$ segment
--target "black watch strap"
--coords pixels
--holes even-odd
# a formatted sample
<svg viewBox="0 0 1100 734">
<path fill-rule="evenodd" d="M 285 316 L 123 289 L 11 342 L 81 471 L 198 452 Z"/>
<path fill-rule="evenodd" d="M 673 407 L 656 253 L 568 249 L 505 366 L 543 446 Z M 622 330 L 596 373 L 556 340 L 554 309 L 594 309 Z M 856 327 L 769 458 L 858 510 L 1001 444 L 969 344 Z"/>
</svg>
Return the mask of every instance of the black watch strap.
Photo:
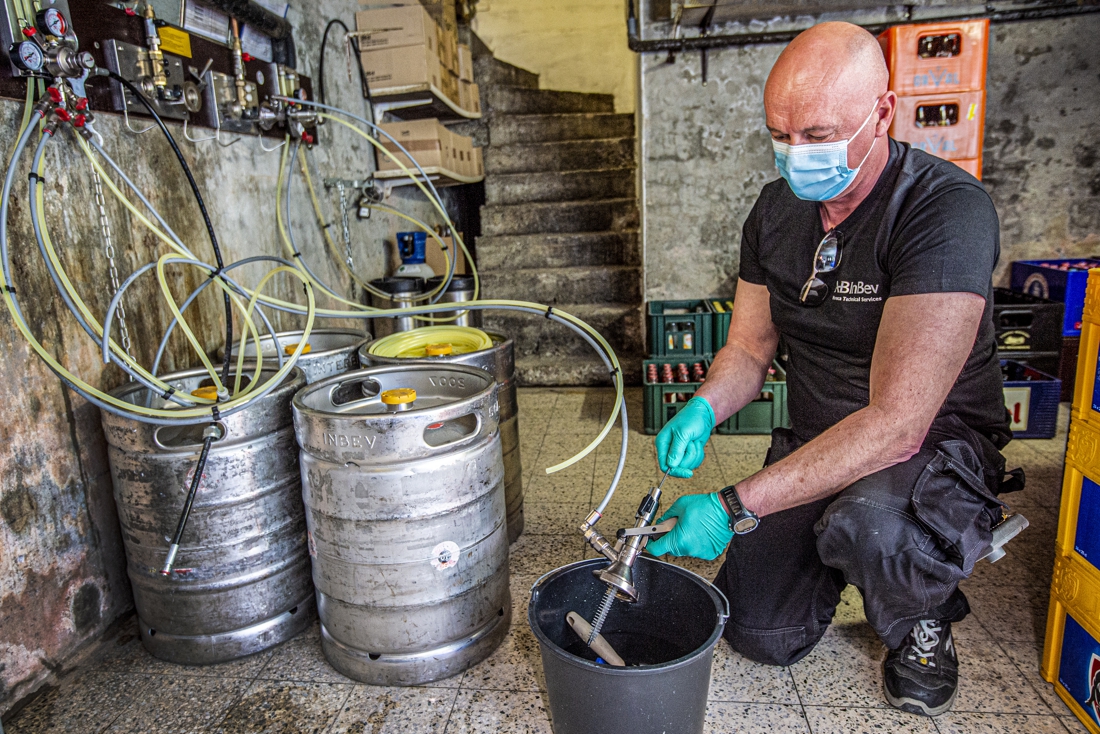
<svg viewBox="0 0 1100 734">
<path fill-rule="evenodd" d="M 752 531 L 760 524 L 758 516 L 746 509 L 740 500 L 736 490 L 736 485 L 730 485 L 718 491 L 729 509 L 729 526 L 731 531 L 738 535 L 742 535 Z"/>
</svg>

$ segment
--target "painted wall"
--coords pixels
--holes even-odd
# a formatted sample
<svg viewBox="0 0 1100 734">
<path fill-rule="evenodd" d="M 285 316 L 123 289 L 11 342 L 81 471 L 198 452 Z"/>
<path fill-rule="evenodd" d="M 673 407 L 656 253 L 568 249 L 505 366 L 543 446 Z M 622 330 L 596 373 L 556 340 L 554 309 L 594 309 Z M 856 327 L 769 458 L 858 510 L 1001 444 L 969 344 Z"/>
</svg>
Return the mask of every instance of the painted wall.
<svg viewBox="0 0 1100 734">
<path fill-rule="evenodd" d="M 472 28 L 500 60 L 516 65 L 540 75 L 540 87 L 544 89 L 613 94 L 617 113 L 633 112 L 635 108 L 636 60 L 627 45 L 624 1 L 620 0 L 545 0 L 539 3 L 528 0 L 479 0 Z"/>
<path fill-rule="evenodd" d="M 0 406 L 0 643 L 0 714 L 56 674 L 113 621 L 132 607 L 98 411 L 62 386 L 17 334 L 6 309 L 0 309 Z M 179 126 L 172 127 L 203 191 L 228 262 L 256 254 L 283 255 L 275 230 L 275 186 L 281 152 L 264 153 L 254 137 L 222 149 L 213 142 L 185 143 Z M 46 174 L 47 221 L 67 267 L 93 310 L 102 316 L 108 303 L 108 270 L 90 185 L 89 167 L 67 131 L 48 147 Z M 26 167 L 20 169 L 10 219 L 16 285 L 28 318 L 45 344 L 72 370 L 91 383 L 109 389 L 123 381 L 116 367 L 103 368 L 94 345 L 66 312 L 53 291 L 31 238 L 26 205 Z M 125 131 L 119 118 L 102 114 L 97 122 L 109 152 L 147 194 L 177 232 L 201 257 L 211 257 L 208 240 L 174 157 L 157 131 L 138 136 Z M 318 187 L 322 177 L 362 178 L 373 166 L 366 142 L 332 123 L 324 128 L 312 158 Z M 169 315 L 151 278 L 142 279 L 124 300 L 136 355 L 149 367 Z M 293 195 L 292 216 L 300 248 L 319 276 L 348 297 L 356 294 L 325 250 L 299 175 Z M 356 4 L 350 0 L 295 3 L 292 14 L 302 72 L 312 76 L 324 22 L 337 14 L 350 23 Z M 121 277 L 166 251 L 112 199 L 108 203 Z M 384 214 L 362 223 L 351 215 L 355 264 L 362 277 L 384 275 L 383 239 L 392 242 L 397 222 Z M 364 107 L 354 86 L 346 81 L 340 43 L 331 44 L 329 98 L 361 114 Z M 211 298 L 198 301 L 191 318 L 208 350 L 222 346 L 221 305 Z M 400 188 L 387 203 L 434 224 L 439 219 L 419 195 Z M 19 123 L 21 103 L 0 101 L 0 131 L 5 161 Z M 172 278 L 178 300 L 205 277 L 192 270 Z M 175 337 L 167 369 L 192 366 L 182 341 Z M 336 194 L 321 191 L 327 218 L 336 218 Z M 283 281 L 276 290 L 284 297 L 301 299 L 301 288 Z M 243 282 L 255 284 L 260 270 L 246 271 Z M 297 319 L 283 318 L 282 327 L 293 328 Z"/>
<path fill-rule="evenodd" d="M 640 112 L 646 293 L 647 300 L 732 294 L 737 278 L 741 226 L 764 183 L 777 177 L 764 124 L 762 101 L 763 83 L 783 46 L 776 44 L 711 50 L 707 86 L 702 86 L 698 52 L 680 55 L 674 64 L 665 64 L 665 53 L 641 56 Z M 988 66 L 984 180 L 1002 219 L 1002 251 L 997 283 L 1007 285 L 1007 264 L 1014 259 L 1085 255 L 1100 251 L 1100 63 L 1095 55 L 1095 39 L 1100 36 L 1100 13 L 1075 18 L 994 25 Z"/>
</svg>

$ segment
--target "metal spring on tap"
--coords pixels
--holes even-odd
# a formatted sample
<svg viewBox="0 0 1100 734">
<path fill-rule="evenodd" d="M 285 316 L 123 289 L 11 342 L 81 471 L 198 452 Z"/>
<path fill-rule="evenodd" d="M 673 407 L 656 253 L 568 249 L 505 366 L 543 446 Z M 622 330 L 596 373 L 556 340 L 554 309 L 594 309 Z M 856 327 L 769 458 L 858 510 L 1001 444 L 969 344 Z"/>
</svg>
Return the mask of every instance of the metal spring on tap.
<svg viewBox="0 0 1100 734">
<path fill-rule="evenodd" d="M 592 627 L 587 643 L 590 647 L 599 635 L 609 613 L 616 596 L 616 590 L 614 586 L 609 585 L 604 598 L 593 620 Z"/>
</svg>

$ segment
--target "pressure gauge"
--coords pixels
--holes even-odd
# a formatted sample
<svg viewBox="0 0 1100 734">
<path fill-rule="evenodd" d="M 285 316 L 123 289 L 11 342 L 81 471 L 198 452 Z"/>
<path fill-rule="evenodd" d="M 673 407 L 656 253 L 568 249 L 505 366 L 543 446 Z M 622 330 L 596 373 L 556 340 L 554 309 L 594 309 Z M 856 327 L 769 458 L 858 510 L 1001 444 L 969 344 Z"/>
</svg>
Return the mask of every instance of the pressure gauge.
<svg viewBox="0 0 1100 734">
<path fill-rule="evenodd" d="M 43 33 L 54 36 L 58 38 L 64 38 L 68 30 L 67 22 L 61 11 L 55 8 L 48 8 L 38 12 L 36 19 L 36 24 Z"/>
<path fill-rule="evenodd" d="M 10 57 L 15 66 L 24 71 L 29 72 L 38 72 L 45 66 L 45 56 L 43 51 L 38 44 L 29 40 L 27 40 L 14 45 L 10 51 Z"/>
</svg>

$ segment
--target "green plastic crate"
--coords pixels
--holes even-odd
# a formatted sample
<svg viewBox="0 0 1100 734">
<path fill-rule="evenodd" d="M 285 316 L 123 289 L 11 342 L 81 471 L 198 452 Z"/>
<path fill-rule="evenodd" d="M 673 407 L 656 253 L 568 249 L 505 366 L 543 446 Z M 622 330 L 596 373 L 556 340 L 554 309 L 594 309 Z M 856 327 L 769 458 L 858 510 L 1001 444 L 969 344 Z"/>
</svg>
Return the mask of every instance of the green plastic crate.
<svg viewBox="0 0 1100 734">
<path fill-rule="evenodd" d="M 705 300 L 674 300 L 670 301 L 649 301 L 647 307 L 648 331 L 651 357 L 696 357 L 702 359 L 713 353 L 712 343 L 713 331 L 712 317 Z"/>
<path fill-rule="evenodd" d="M 692 362 L 701 361 L 709 372 L 709 359 L 690 359 L 686 357 L 665 357 L 644 360 L 642 373 L 644 406 L 644 424 L 645 434 L 656 435 L 690 399 L 702 384 L 698 382 L 682 383 L 650 383 L 645 378 L 649 364 L 657 364 L 659 373 L 661 365 L 669 364 L 674 367 L 681 362 L 687 363 L 690 369 Z"/>
<path fill-rule="evenodd" d="M 716 354 L 726 343 L 731 321 L 733 297 L 729 298 L 711 298 L 706 300 L 707 307 L 712 315 L 712 346 Z"/>
<path fill-rule="evenodd" d="M 722 435 L 770 434 L 775 427 L 790 427 L 790 422 L 787 406 L 787 396 L 786 373 L 778 362 L 772 361 L 775 372 L 774 380 L 766 381 L 761 391 L 761 397 L 747 405 L 740 411 L 717 427 L 717 432 Z"/>
</svg>

